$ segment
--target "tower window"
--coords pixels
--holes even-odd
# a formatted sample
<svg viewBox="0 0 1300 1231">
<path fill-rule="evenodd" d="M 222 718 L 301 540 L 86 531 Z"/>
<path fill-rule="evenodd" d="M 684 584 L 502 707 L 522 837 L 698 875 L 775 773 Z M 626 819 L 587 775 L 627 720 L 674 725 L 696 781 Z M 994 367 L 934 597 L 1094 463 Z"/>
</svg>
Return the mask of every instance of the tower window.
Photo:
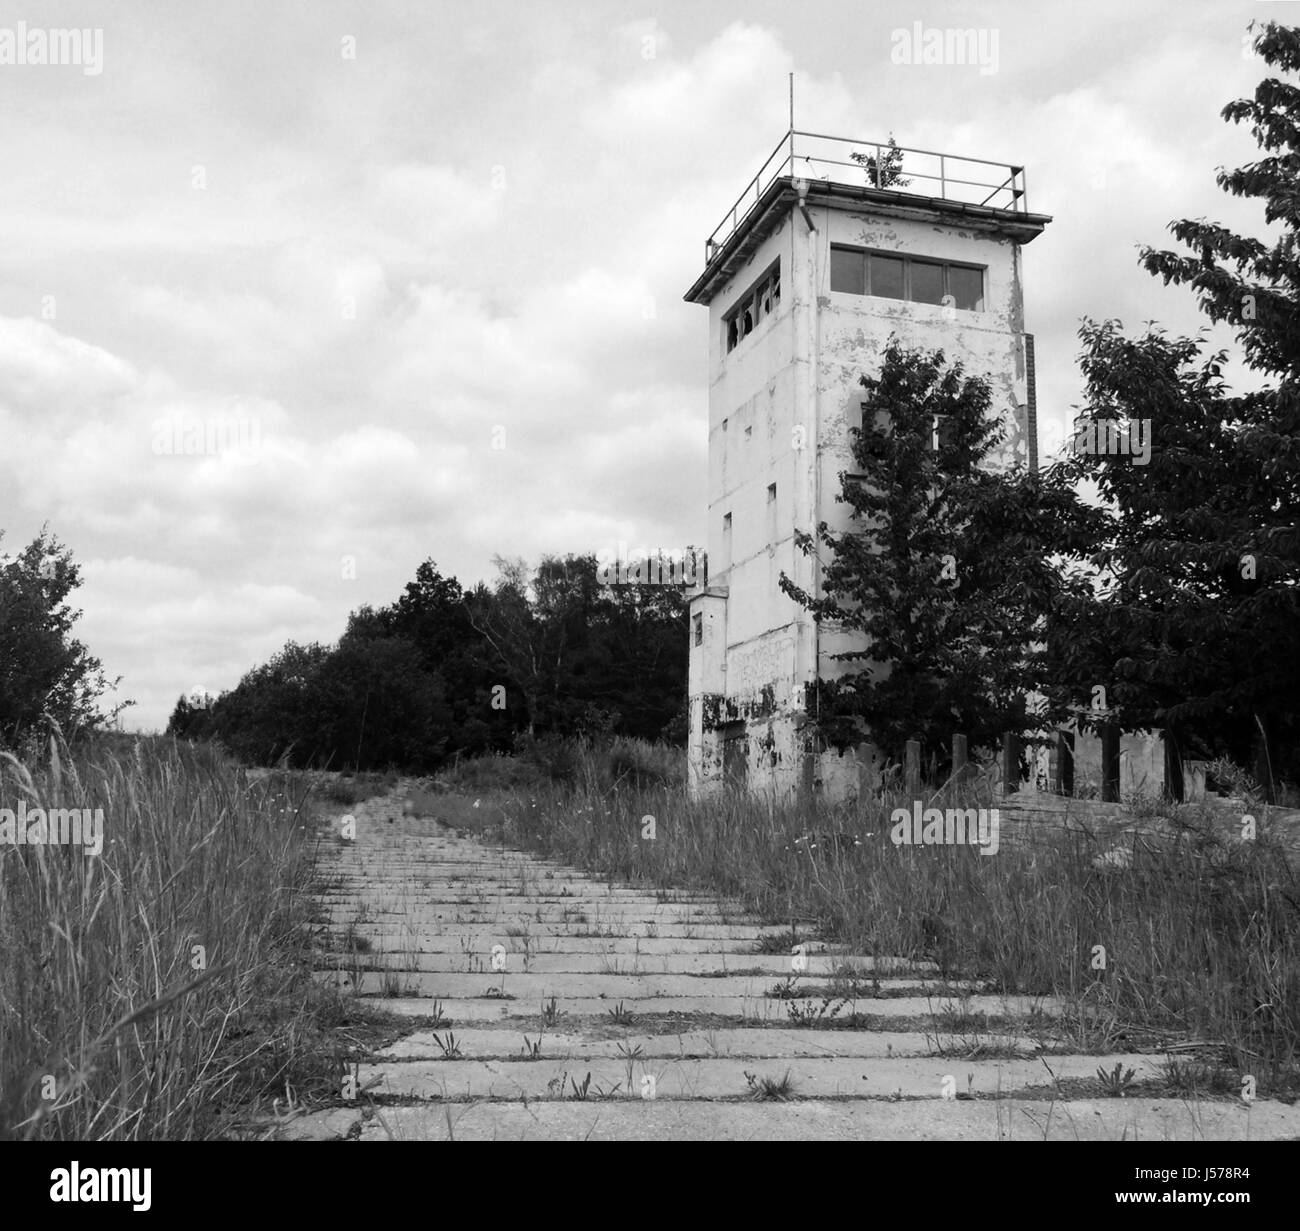
<svg viewBox="0 0 1300 1231">
<path fill-rule="evenodd" d="M 698 646 L 702 645 L 703 639 L 703 619 L 702 614 L 696 614 L 693 619 L 693 634 L 694 644 Z"/>
<path fill-rule="evenodd" d="M 944 294 L 944 266 L 918 261 L 911 263 L 911 299 L 917 302 L 936 304 L 942 303 Z"/>
<path fill-rule="evenodd" d="M 729 352 L 759 325 L 762 320 L 776 312 L 780 302 L 780 269 L 778 260 L 767 271 L 745 294 L 740 297 L 724 318 L 727 351 Z"/>
<path fill-rule="evenodd" d="M 866 294 L 865 265 L 862 254 L 856 250 L 832 246 L 831 252 L 831 290 L 854 294 Z"/>
<path fill-rule="evenodd" d="M 834 244 L 831 249 L 831 288 L 833 292 L 864 295 L 940 305 L 949 297 L 952 306 L 965 311 L 982 311 L 984 307 L 984 268 L 980 267 L 881 253 Z"/>
<path fill-rule="evenodd" d="M 868 274 L 867 285 L 870 289 L 864 289 L 863 294 L 872 294 L 878 297 L 901 299 L 907 298 L 905 291 L 905 262 L 899 258 L 870 254 L 864 264 Z"/>
<path fill-rule="evenodd" d="M 978 311 L 983 310 L 983 270 L 960 266 L 948 266 L 949 291 L 955 299 L 955 305 L 958 309 Z"/>
</svg>

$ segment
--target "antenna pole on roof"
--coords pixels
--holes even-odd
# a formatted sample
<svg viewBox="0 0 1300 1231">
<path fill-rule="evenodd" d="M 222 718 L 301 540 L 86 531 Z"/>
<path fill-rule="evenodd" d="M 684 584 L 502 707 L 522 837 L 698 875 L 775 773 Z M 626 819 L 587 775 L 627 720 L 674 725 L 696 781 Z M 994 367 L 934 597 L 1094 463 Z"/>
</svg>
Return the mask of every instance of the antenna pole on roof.
<svg viewBox="0 0 1300 1231">
<path fill-rule="evenodd" d="M 789 72 L 789 127 L 792 133 L 794 129 L 794 72 Z"/>
</svg>

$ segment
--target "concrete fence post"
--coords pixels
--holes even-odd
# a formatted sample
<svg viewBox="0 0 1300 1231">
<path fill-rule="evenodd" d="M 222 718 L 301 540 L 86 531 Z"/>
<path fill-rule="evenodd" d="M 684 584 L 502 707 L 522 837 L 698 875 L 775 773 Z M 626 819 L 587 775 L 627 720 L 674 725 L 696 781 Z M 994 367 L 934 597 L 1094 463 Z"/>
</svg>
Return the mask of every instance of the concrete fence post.
<svg viewBox="0 0 1300 1231">
<path fill-rule="evenodd" d="M 952 738 L 952 772 L 951 779 L 955 788 L 959 790 L 965 786 L 968 770 L 968 740 L 966 734 L 954 734 Z"/>
<path fill-rule="evenodd" d="M 1003 733 L 1001 759 L 1002 781 L 1002 793 L 1007 796 L 1017 791 L 1020 785 L 1021 739 L 1016 733 Z"/>
<path fill-rule="evenodd" d="M 1056 733 L 1056 743 L 1054 755 L 1053 782 L 1053 790 L 1055 794 L 1072 797 L 1074 793 L 1074 732 L 1058 729 Z"/>
<path fill-rule="evenodd" d="M 1101 797 L 1103 802 L 1120 802 L 1120 729 L 1112 724 L 1107 724 L 1100 730 L 1102 792 Z"/>
<path fill-rule="evenodd" d="M 913 798 L 919 797 L 920 791 L 920 743 L 916 740 L 907 740 L 905 746 L 905 760 L 904 764 L 905 788 L 908 795 Z"/>
</svg>

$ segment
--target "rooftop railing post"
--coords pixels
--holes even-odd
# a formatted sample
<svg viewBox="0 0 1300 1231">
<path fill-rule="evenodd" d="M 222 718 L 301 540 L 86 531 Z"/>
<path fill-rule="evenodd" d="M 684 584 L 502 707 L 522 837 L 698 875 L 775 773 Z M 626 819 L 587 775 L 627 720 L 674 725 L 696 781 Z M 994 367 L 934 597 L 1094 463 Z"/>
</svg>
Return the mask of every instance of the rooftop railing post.
<svg viewBox="0 0 1300 1231">
<path fill-rule="evenodd" d="M 941 191 L 940 195 L 941 199 L 946 199 L 946 186 L 945 163 L 945 156 L 941 154 L 939 157 Z"/>
</svg>

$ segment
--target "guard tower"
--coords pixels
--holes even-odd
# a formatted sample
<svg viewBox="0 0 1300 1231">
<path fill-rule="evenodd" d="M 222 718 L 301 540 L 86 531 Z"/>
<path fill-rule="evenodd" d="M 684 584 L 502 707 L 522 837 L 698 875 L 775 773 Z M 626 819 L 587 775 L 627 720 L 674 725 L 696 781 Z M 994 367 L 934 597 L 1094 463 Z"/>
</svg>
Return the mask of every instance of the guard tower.
<svg viewBox="0 0 1300 1231">
<path fill-rule="evenodd" d="M 838 531 L 847 527 L 849 507 L 838 501 L 840 471 L 852 470 L 849 429 L 861 423 L 861 375 L 874 372 L 891 333 L 908 346 L 944 349 L 948 358 L 989 379 L 1010 431 L 992 466 L 1037 465 L 1033 337 L 1024 331 L 1021 251 L 1052 219 L 1028 212 L 1024 168 L 979 159 L 802 132 L 791 128 L 705 243 L 705 267 L 684 298 L 709 309 L 708 584 L 690 600 L 689 779 L 693 794 L 705 794 L 724 785 L 779 794 L 804 788 L 842 799 L 871 782 L 878 760 L 869 744 L 845 755 L 816 747 L 809 718 L 813 683 L 846 670 L 833 656 L 850 647 L 845 634 L 822 628 L 778 587 L 783 570 L 808 593 L 820 594 L 817 564 L 794 546 L 795 530 L 811 533 L 822 520 Z"/>
</svg>

